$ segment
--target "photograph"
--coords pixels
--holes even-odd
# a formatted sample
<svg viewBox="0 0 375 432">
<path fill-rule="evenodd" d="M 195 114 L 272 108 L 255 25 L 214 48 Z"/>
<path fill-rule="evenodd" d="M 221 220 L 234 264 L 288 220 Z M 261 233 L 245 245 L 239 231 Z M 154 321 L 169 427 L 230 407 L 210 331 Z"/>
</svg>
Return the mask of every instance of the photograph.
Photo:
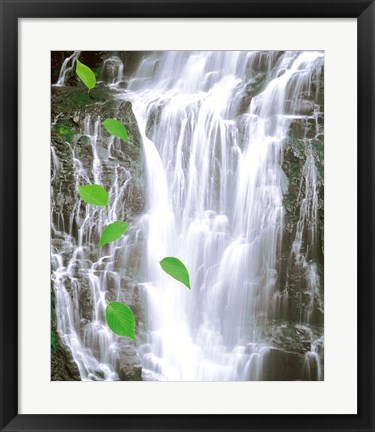
<svg viewBox="0 0 375 432">
<path fill-rule="evenodd" d="M 97 0 L 88 6 L 88 0 L 0 1 L 1 54 L 0 109 L 1 219 L 0 432 L 85 432 L 158 432 L 163 431 L 240 432 L 335 432 L 375 432 L 374 400 L 375 288 L 374 256 L 375 180 L 375 0 L 219 0 Z"/>
<path fill-rule="evenodd" d="M 229 51 L 51 51 L 51 142 L 50 207 L 51 331 L 50 348 L 51 381 L 163 381 L 186 382 L 264 381 L 324 381 L 324 51 Z"/>
</svg>

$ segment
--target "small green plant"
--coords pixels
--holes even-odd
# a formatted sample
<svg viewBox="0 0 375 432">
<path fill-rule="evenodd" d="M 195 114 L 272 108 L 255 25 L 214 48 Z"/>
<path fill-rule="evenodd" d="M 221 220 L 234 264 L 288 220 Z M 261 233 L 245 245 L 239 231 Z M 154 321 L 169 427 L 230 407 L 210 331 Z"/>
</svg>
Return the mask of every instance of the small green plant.
<svg viewBox="0 0 375 432">
<path fill-rule="evenodd" d="M 174 257 L 165 257 L 161 262 L 160 260 L 160 265 L 164 271 L 169 275 L 183 284 L 190 289 L 190 283 L 189 274 L 187 269 L 185 265 L 178 259 Z"/>
<path fill-rule="evenodd" d="M 107 226 L 102 232 L 98 246 L 100 247 L 104 245 L 114 241 L 120 238 L 124 233 L 128 227 L 127 223 L 123 221 L 115 221 Z"/>
<path fill-rule="evenodd" d="M 114 119 L 109 118 L 105 120 L 104 120 L 102 124 L 108 132 L 112 135 L 122 139 L 125 141 L 128 141 L 128 136 L 126 128 L 118 121 Z"/>
<path fill-rule="evenodd" d="M 71 142 L 73 135 L 72 129 L 66 126 L 59 126 L 58 128 L 57 126 L 56 132 L 63 137 L 66 141 Z"/>
<path fill-rule="evenodd" d="M 78 76 L 86 86 L 88 88 L 88 92 L 95 87 L 96 83 L 96 78 L 94 72 L 87 66 L 82 63 L 77 59 L 76 60 L 76 73 Z"/>
</svg>

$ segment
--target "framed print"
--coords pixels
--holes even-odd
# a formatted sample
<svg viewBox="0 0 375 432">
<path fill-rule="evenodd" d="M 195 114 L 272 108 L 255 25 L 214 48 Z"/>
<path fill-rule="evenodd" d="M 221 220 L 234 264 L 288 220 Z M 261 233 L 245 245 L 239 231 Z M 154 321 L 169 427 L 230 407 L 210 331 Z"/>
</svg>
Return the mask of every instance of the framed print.
<svg viewBox="0 0 375 432">
<path fill-rule="evenodd" d="M 375 7 L 373 1 L 284 2 L 226 1 L 70 2 L 1 1 L 2 38 L 1 79 L 2 222 L 1 277 L 1 430 L 273 430 L 373 430 L 373 251 L 374 31 Z"/>
</svg>

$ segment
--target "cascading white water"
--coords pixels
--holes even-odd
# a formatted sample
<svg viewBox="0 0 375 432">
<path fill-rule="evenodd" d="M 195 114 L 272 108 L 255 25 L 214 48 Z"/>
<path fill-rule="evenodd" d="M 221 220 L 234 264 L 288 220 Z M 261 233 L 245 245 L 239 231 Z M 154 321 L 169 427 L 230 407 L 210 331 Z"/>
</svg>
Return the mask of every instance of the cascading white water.
<svg viewBox="0 0 375 432">
<path fill-rule="evenodd" d="M 73 172 L 71 187 L 91 183 L 102 184 L 108 189 L 110 198 L 107 210 L 87 205 L 77 199 L 73 204 L 68 222 L 54 197 L 67 173 L 62 171 L 63 159 L 52 146 L 52 279 L 55 296 L 57 331 L 61 339 L 69 348 L 83 380 L 119 380 L 118 359 L 126 355 L 121 338 L 116 337 L 105 324 L 104 314 L 107 301 L 126 301 L 127 292 L 121 284 L 129 257 L 138 252 L 143 266 L 139 278 L 147 296 L 143 307 L 147 314 L 147 320 L 138 332 L 138 349 L 143 365 L 142 378 L 147 380 L 192 381 L 219 381 L 279 379 L 280 373 L 268 373 L 275 365 L 275 351 L 288 353 L 288 348 L 273 343 L 291 318 L 290 301 L 292 287 L 287 275 L 297 272 L 301 296 L 308 297 L 307 306 L 298 310 L 298 317 L 293 317 L 293 331 L 307 336 L 309 348 L 300 353 L 303 371 L 292 379 L 323 380 L 321 354 L 324 343 L 322 333 L 313 329 L 316 304 L 321 305 L 321 282 L 316 253 L 318 216 L 317 170 L 311 139 L 303 136 L 305 159 L 301 174 L 298 197 L 299 212 L 287 258 L 282 258 L 288 265 L 286 282 L 280 281 L 285 211 L 284 198 L 290 186 L 288 177 L 283 170 L 284 146 L 294 120 L 317 122 L 318 106 L 304 115 L 306 96 L 315 96 L 312 81 L 320 76 L 325 56 L 320 52 L 181 52 L 148 53 L 141 61 L 126 90 L 119 85 L 124 78 L 123 64 L 118 57 L 110 57 L 103 63 L 100 80 L 109 85 L 117 98 L 131 101 L 142 139 L 145 167 L 146 209 L 133 223 L 124 237 L 102 250 L 97 247 L 98 234 L 109 222 L 125 218 L 124 197 L 131 176 L 123 163 L 123 147 L 118 139 L 103 137 L 100 116 L 81 116 L 81 130 L 68 145 Z M 185 263 L 190 273 L 191 291 L 164 273 L 158 262 L 166 256 L 176 256 Z M 57 85 L 64 85 L 67 70 L 73 67 L 78 51 L 64 62 Z M 145 247 L 139 247 L 139 238 L 144 239 Z"/>
<path fill-rule="evenodd" d="M 58 179 L 61 167 L 54 148 L 52 154 L 53 173 L 52 184 L 52 238 L 61 240 L 56 248 L 53 244 L 51 258 L 53 287 L 56 298 L 56 313 L 57 331 L 62 341 L 68 346 L 77 365 L 82 380 L 117 380 L 116 364 L 120 349 L 119 338 L 113 334 L 105 323 L 104 315 L 108 301 L 125 301 L 120 286 L 120 274 L 119 263 L 123 262 L 126 251 L 128 238 L 124 237 L 115 245 L 111 244 L 102 249 L 97 246 L 97 233 L 102 231 L 104 227 L 112 221 L 124 219 L 123 195 L 130 177 L 130 173 L 115 160 L 122 151 L 120 142 L 111 137 L 99 143 L 101 132 L 101 117 L 93 119 L 88 115 L 81 120 L 81 133 L 75 137 L 72 145 L 65 143 L 70 148 L 71 159 L 74 169 L 74 189 L 78 190 L 79 185 L 92 183 L 102 184 L 102 171 L 106 170 L 112 173 L 112 183 L 109 189 L 109 202 L 106 209 L 87 205 L 78 199 L 72 207 L 69 227 L 65 226 L 62 215 L 54 215 L 54 188 L 59 186 Z M 91 156 L 90 165 L 75 153 L 82 151 L 83 141 Z M 91 307 L 90 316 L 84 317 L 82 312 L 84 295 L 88 297 Z"/>
<path fill-rule="evenodd" d="M 76 59 L 80 56 L 81 51 L 74 51 L 73 54 L 65 59 L 60 70 L 59 76 L 55 86 L 62 86 L 66 85 L 66 79 L 68 75 L 72 72 L 74 67 L 75 67 L 75 63 Z"/>
<path fill-rule="evenodd" d="M 312 74 L 322 68 L 323 56 L 322 52 L 287 52 L 276 61 L 275 53 L 237 52 L 165 52 L 158 57 L 154 55 L 144 60 L 140 67 L 141 81 L 136 73 L 126 97 L 130 99 L 142 134 L 147 171 L 148 211 L 141 222 L 147 231 L 146 275 L 149 317 L 149 338 L 141 348 L 145 379 L 188 381 L 258 380 L 263 378 L 263 359 L 269 352 L 269 343 L 262 338 L 259 323 L 263 319 L 273 319 L 277 308 L 278 278 L 277 260 L 280 255 L 283 225 L 283 193 L 288 187 L 288 180 L 281 168 L 283 144 L 291 122 L 299 108 L 301 94 L 310 88 Z M 316 231 L 317 208 L 314 184 L 314 159 L 309 156 L 304 169 L 305 189 L 299 192 L 304 196 L 293 249 L 296 260 L 305 260 L 311 274 L 310 289 L 317 290 L 319 281 L 311 261 L 307 262 L 300 246 L 305 217 L 312 221 L 312 233 Z M 240 117 L 238 113 L 245 83 L 257 78 L 253 71 L 260 61 L 264 61 L 267 73 L 264 91 L 252 98 L 249 110 Z M 188 290 L 162 273 L 158 263 L 164 256 L 175 256 L 181 259 L 189 269 L 192 289 Z"/>
<path fill-rule="evenodd" d="M 117 56 L 112 56 L 104 61 L 100 73 L 99 80 L 109 85 L 115 86 L 119 84 L 123 80 L 124 66 L 122 60 Z"/>
</svg>

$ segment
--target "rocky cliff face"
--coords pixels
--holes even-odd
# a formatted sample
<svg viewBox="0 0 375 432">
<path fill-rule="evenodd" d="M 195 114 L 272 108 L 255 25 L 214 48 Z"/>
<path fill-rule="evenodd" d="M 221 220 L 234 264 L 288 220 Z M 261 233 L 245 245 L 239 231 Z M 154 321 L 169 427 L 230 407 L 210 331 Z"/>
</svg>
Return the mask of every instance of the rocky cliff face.
<svg viewBox="0 0 375 432">
<path fill-rule="evenodd" d="M 284 211 L 284 227 L 281 257 L 279 264 L 279 284 L 280 306 L 279 311 L 280 323 L 264 327 L 272 330 L 271 340 L 276 349 L 269 358 L 270 370 L 269 379 L 274 379 L 271 369 L 285 370 L 282 380 L 302 380 L 316 376 L 316 370 L 309 370 L 308 352 L 311 350 L 319 355 L 321 368 L 319 372 L 323 380 L 324 351 L 323 346 L 324 320 L 324 139 L 324 70 L 319 74 L 315 74 L 312 78 L 310 91 L 293 106 L 298 108 L 291 112 L 294 116 L 284 143 L 282 168 L 285 174 L 287 186 L 283 199 Z M 316 363 L 312 360 L 310 367 L 315 369 Z M 297 371 L 303 371 L 302 375 L 296 375 Z M 290 367 L 294 364 L 300 367 Z"/>
<path fill-rule="evenodd" d="M 78 242 L 79 230 L 76 217 L 72 216 L 79 198 L 76 183 L 76 164 L 80 162 L 82 168 L 88 175 L 90 181 L 94 183 L 92 168 L 95 156 L 88 137 L 83 132 L 85 122 L 94 123 L 97 119 L 116 118 L 124 124 L 128 131 L 129 141 L 113 147 L 109 155 L 104 131 L 98 139 L 97 148 L 102 160 L 107 160 L 102 169 L 103 186 L 109 189 L 113 183 L 115 175 L 120 185 L 126 184 L 122 206 L 124 218 L 129 224 L 142 212 L 144 205 L 144 181 L 143 164 L 139 131 L 130 102 L 116 101 L 107 87 L 99 85 L 88 94 L 86 90 L 74 84 L 74 86 L 52 87 L 51 94 L 51 133 L 52 165 L 51 182 L 53 193 L 51 204 L 51 216 L 54 229 L 51 242 L 52 254 L 60 254 L 65 266 L 73 264 L 72 277 L 67 277 L 62 281 L 73 302 L 79 297 L 79 317 L 82 327 L 92 320 L 93 296 L 89 281 L 79 264 L 74 263 L 74 249 Z M 137 329 L 142 329 L 144 311 L 141 292 L 136 279 L 139 264 L 136 252 L 126 262 L 127 272 L 122 268 L 123 260 L 119 256 L 114 264 L 113 272 L 119 271 L 120 281 L 114 280 L 109 272 L 106 280 L 108 301 L 114 301 L 115 287 L 119 283 L 126 303 L 131 307 L 138 323 Z M 56 342 L 56 352 L 52 352 L 52 361 L 51 380 L 80 380 L 80 374 L 70 351 L 58 334 L 56 324 L 56 297 L 53 288 L 51 295 L 52 325 L 52 335 Z M 127 380 L 141 380 L 141 365 L 132 341 L 123 341 L 119 350 L 116 368 L 120 379 Z M 94 245 L 87 244 L 88 256 L 94 262 L 100 258 L 98 248 Z M 129 227 L 129 242 L 134 241 L 134 235 Z M 84 210 L 82 206 L 80 215 L 84 218 Z M 78 279 L 78 291 L 75 283 Z M 97 271 L 102 271 L 98 265 Z M 82 331 L 81 338 L 85 337 Z"/>
</svg>

